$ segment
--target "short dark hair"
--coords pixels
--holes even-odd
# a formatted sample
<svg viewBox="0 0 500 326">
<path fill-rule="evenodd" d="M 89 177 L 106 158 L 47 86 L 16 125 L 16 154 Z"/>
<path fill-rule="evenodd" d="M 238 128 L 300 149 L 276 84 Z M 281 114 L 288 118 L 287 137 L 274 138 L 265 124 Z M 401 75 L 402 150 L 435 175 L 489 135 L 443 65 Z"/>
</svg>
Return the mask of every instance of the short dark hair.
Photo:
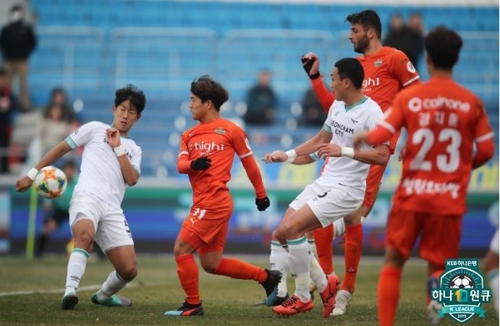
<svg viewBox="0 0 500 326">
<path fill-rule="evenodd" d="M 136 108 L 139 114 L 144 110 L 146 102 L 146 98 L 142 90 L 138 89 L 135 85 L 129 84 L 125 87 L 117 90 L 115 94 L 115 106 L 119 105 L 126 100 L 130 100 L 131 104 Z"/>
<path fill-rule="evenodd" d="M 350 78 L 351 82 L 356 89 L 361 89 L 364 77 L 364 70 L 361 64 L 357 59 L 353 58 L 344 58 L 337 61 L 334 66 L 337 68 L 338 74 L 341 79 Z"/>
<path fill-rule="evenodd" d="M 220 111 L 220 107 L 229 99 L 229 94 L 227 90 L 219 83 L 215 81 L 208 75 L 204 75 L 193 81 L 191 84 L 190 92 L 200 98 L 203 103 L 209 100 L 213 103 L 217 111 Z"/>
<path fill-rule="evenodd" d="M 460 51 L 462 47 L 463 43 L 462 39 L 458 33 L 443 26 L 438 26 L 428 33 L 424 41 L 426 51 L 434 66 L 439 69 L 451 70 L 458 61 Z"/>
<path fill-rule="evenodd" d="M 380 18 L 378 14 L 373 10 L 369 9 L 360 12 L 351 14 L 347 16 L 346 21 L 352 24 L 359 24 L 363 26 L 364 30 L 370 29 L 371 28 L 375 29 L 378 38 L 381 39 L 382 37 L 382 26 Z"/>
</svg>

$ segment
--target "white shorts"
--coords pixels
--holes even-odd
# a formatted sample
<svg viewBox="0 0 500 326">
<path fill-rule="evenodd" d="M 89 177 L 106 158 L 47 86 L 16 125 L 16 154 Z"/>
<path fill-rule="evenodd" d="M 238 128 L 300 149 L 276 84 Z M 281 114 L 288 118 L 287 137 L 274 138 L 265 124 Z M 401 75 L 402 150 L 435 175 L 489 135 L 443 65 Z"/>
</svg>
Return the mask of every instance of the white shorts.
<svg viewBox="0 0 500 326">
<path fill-rule="evenodd" d="M 303 206 L 310 200 L 314 198 L 327 192 L 327 189 L 324 188 L 320 186 L 313 184 L 308 184 L 304 189 L 289 205 L 289 207 L 297 211 L 299 209 Z"/>
<path fill-rule="evenodd" d="M 95 234 L 95 241 L 104 252 L 114 248 L 129 245 L 134 245 L 130 229 L 124 215 L 123 210 L 119 207 L 109 204 L 93 194 L 86 192 L 78 192 L 73 195 L 70 206 L 69 212 L 70 218 L 69 220 L 71 229 L 76 221 L 83 219 L 91 220 L 94 224 Z"/>
<path fill-rule="evenodd" d="M 344 190 L 339 188 L 335 188 L 327 190 L 316 185 L 314 186 L 308 185 L 289 205 L 291 208 L 296 210 L 300 209 L 303 205 L 308 204 L 323 228 L 333 223 L 334 221 L 349 215 L 357 210 L 362 204 L 363 200 L 357 199 L 350 195 Z"/>
<path fill-rule="evenodd" d="M 498 228 L 494 235 L 490 243 L 490 251 L 495 252 L 493 253 L 499 254 L 499 239 Z"/>
</svg>

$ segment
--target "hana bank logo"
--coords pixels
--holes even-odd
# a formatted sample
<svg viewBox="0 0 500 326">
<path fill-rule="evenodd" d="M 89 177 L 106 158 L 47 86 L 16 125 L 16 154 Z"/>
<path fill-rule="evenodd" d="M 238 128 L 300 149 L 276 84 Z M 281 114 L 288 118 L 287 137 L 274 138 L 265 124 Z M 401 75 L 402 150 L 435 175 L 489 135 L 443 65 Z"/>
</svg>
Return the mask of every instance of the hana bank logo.
<svg viewBox="0 0 500 326">
<path fill-rule="evenodd" d="M 447 315 L 460 323 L 464 323 L 469 320 L 476 314 L 481 318 L 485 318 L 485 311 L 481 308 L 481 304 L 491 301 L 491 291 L 485 287 L 484 279 L 479 270 L 479 265 L 478 260 L 472 259 L 451 259 L 446 261 L 446 271 L 440 276 L 439 283 L 439 288 L 435 288 L 430 291 L 431 298 L 443 306 L 439 310 L 439 316 L 443 317 Z"/>
</svg>

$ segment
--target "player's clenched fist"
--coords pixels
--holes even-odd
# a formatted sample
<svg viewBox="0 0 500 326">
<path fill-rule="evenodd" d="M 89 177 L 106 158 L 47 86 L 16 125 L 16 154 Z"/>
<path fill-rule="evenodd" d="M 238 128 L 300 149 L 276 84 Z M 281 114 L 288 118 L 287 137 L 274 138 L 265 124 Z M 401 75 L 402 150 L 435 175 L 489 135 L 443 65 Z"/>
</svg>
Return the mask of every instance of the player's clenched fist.
<svg viewBox="0 0 500 326">
<path fill-rule="evenodd" d="M 204 170 L 208 169 L 211 165 L 211 159 L 205 156 L 204 156 L 191 161 L 191 168 L 194 170 Z"/>
<path fill-rule="evenodd" d="M 267 163 L 279 162 L 283 162 L 287 161 L 288 157 L 286 153 L 286 152 L 278 150 L 276 151 L 271 152 L 273 153 L 265 154 L 262 160 Z"/>
<path fill-rule="evenodd" d="M 256 202 L 257 209 L 260 211 L 265 211 L 270 205 L 270 201 L 268 197 L 267 196 L 264 198 L 260 198 L 262 199 L 257 198 L 255 202 Z"/>
<path fill-rule="evenodd" d="M 115 128 L 110 128 L 106 130 L 107 140 L 108 143 L 112 148 L 120 146 L 121 142 L 120 141 L 120 132 Z"/>
</svg>

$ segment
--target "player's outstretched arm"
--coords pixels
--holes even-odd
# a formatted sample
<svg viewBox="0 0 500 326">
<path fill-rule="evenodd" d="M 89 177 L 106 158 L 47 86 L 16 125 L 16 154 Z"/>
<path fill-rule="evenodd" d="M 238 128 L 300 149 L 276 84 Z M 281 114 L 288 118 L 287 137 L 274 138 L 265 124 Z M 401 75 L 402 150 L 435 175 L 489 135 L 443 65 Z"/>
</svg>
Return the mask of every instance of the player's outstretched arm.
<svg viewBox="0 0 500 326">
<path fill-rule="evenodd" d="M 390 151 L 389 146 L 385 144 L 375 146 L 372 150 L 362 150 L 354 149 L 354 159 L 367 164 L 387 165 L 390 158 Z"/>
<path fill-rule="evenodd" d="M 46 166 L 52 165 L 56 161 L 65 154 L 69 152 L 72 148 L 65 142 L 67 141 L 63 141 L 53 148 L 29 171 L 26 176 L 21 177 L 16 183 L 16 191 L 23 192 L 30 188 L 32 184 L 35 177 L 39 170 Z"/>
<path fill-rule="evenodd" d="M 328 89 L 324 84 L 319 71 L 320 61 L 318 56 L 312 52 L 308 52 L 300 58 L 304 69 L 308 75 L 311 80 L 313 90 L 324 111 L 328 112 L 335 99 L 334 94 L 328 90 Z"/>
<path fill-rule="evenodd" d="M 361 150 L 354 148 L 345 147 L 341 147 L 335 144 L 326 143 L 318 146 L 317 151 L 317 155 L 322 158 L 327 157 L 339 157 L 343 156 L 351 158 L 361 162 L 369 164 L 386 165 L 390 157 L 390 151 L 388 145 L 376 145 L 373 149 L 369 150 Z"/>
</svg>

